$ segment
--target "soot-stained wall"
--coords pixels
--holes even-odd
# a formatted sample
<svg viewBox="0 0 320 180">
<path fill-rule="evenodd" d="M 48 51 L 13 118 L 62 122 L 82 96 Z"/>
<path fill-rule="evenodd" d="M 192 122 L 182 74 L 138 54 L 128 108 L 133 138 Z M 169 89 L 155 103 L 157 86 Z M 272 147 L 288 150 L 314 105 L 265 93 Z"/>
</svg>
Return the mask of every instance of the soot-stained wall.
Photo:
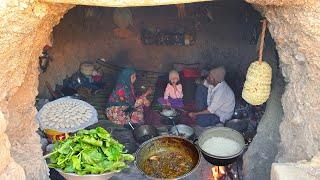
<svg viewBox="0 0 320 180">
<path fill-rule="evenodd" d="M 133 66 L 140 69 L 164 72 L 170 70 L 174 62 L 191 63 L 201 63 L 202 67 L 221 65 L 227 66 L 229 83 L 235 88 L 241 86 L 248 66 L 253 60 L 257 59 L 256 45 L 260 30 L 260 15 L 250 5 L 240 1 L 233 1 L 231 2 L 218 2 L 191 4 L 187 5 L 187 17 L 183 20 L 179 20 L 177 16 L 177 10 L 175 6 L 142 7 L 134 8 L 130 8 L 133 14 L 134 28 L 133 32 L 128 38 L 122 39 L 115 36 L 113 32 L 116 26 L 113 22 L 112 13 L 114 9 L 110 8 L 79 6 L 72 9 L 65 15 L 60 24 L 55 27 L 53 33 L 53 46 L 50 52 L 53 59 L 46 73 L 40 75 L 39 90 L 39 95 L 44 97 L 48 95 L 48 91 L 44 85 L 45 79 L 52 84 L 61 83 L 66 76 L 73 73 L 78 69 L 81 62 L 88 61 L 93 61 L 99 58 L 105 58 L 111 63 L 123 66 Z M 151 45 L 147 46 L 142 43 L 140 39 L 140 32 L 145 27 L 156 27 L 162 29 L 185 29 L 188 31 L 194 31 L 197 24 L 199 28 L 196 31 L 196 43 L 192 46 L 163 46 Z M 269 34 L 267 34 L 264 59 L 276 66 L 276 57 L 274 44 Z M 198 18 L 193 15 L 197 11 L 206 7 L 210 12 L 213 18 L 212 22 L 208 23 L 206 17 Z"/>
</svg>

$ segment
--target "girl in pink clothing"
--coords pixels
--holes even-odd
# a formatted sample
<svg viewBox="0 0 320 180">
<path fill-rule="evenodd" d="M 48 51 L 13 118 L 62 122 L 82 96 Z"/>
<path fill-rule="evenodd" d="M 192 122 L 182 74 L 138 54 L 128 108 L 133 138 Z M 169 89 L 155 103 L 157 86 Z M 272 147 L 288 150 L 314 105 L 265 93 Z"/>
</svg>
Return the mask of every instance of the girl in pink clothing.
<svg viewBox="0 0 320 180">
<path fill-rule="evenodd" d="M 173 70 L 169 72 L 169 79 L 170 83 L 168 83 L 165 90 L 164 97 L 159 98 L 158 101 L 160 104 L 170 106 L 174 108 L 183 108 L 183 96 L 182 85 L 180 84 L 178 84 L 179 79 L 179 74 L 177 71 Z"/>
</svg>

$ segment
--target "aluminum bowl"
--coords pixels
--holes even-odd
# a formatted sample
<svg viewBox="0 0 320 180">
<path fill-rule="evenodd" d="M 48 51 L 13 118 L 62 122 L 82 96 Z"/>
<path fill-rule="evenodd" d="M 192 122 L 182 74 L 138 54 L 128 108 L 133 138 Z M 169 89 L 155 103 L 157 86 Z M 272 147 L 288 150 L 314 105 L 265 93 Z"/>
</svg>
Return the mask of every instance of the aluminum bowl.
<svg viewBox="0 0 320 180">
<path fill-rule="evenodd" d="M 101 174 L 94 174 L 80 175 L 73 173 L 66 173 L 59 169 L 55 169 L 67 180 L 106 180 L 111 178 L 116 172 L 109 172 Z"/>
<path fill-rule="evenodd" d="M 194 129 L 191 127 L 184 124 L 179 124 L 177 125 L 172 127 L 170 131 L 173 135 L 178 135 L 177 128 L 179 132 L 179 136 L 182 136 L 186 138 L 191 139 L 194 135 Z"/>
</svg>

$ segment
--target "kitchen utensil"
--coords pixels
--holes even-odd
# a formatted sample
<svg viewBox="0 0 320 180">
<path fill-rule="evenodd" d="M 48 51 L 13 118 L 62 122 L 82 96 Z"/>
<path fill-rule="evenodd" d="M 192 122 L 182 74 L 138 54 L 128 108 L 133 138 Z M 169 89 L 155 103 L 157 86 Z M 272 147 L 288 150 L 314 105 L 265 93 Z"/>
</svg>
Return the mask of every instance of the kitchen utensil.
<svg viewBox="0 0 320 180">
<path fill-rule="evenodd" d="M 115 173 L 116 172 L 109 172 L 101 174 L 92 174 L 84 175 L 80 175 L 73 173 L 66 173 L 60 170 L 61 169 L 55 169 L 67 180 L 106 180 L 111 178 Z"/>
<path fill-rule="evenodd" d="M 175 113 L 173 115 L 169 116 L 167 116 L 167 115 L 163 113 L 163 111 L 160 112 L 161 118 L 162 116 L 161 120 L 163 124 L 169 125 L 173 124 L 172 123 L 173 120 L 175 124 L 179 123 L 181 115 L 181 111 L 176 109 L 175 108 Z"/>
<path fill-rule="evenodd" d="M 194 132 L 193 128 L 184 124 L 180 124 L 176 125 L 177 126 L 171 128 L 170 133 L 174 135 L 177 135 L 182 136 L 189 139 L 193 139 L 191 138 L 195 135 Z M 176 131 L 177 128 L 179 133 L 177 133 L 177 129 Z"/>
<path fill-rule="evenodd" d="M 133 130 L 133 134 L 134 138 L 138 143 L 142 143 L 154 137 L 158 136 L 158 132 L 156 128 L 154 126 L 150 125 L 142 125 L 138 127 Z"/>
<path fill-rule="evenodd" d="M 171 117 L 170 119 L 172 120 L 173 126 L 176 130 L 178 137 L 179 135 L 180 134 L 178 129 L 174 121 L 174 119 L 173 121 Z"/>
<path fill-rule="evenodd" d="M 199 149 L 190 141 L 184 138 L 177 136 L 172 136 L 164 135 L 166 136 L 162 136 L 156 137 L 147 141 L 143 143 L 137 151 L 136 153 L 136 157 L 135 164 L 139 171 L 147 176 L 148 178 L 153 179 L 160 179 L 153 176 L 147 175 L 143 168 L 143 163 L 151 157 L 156 155 L 161 152 L 174 153 L 178 153 L 184 157 L 185 158 L 191 158 L 192 160 L 192 169 L 184 174 L 173 179 L 181 179 L 186 177 L 195 171 L 198 167 L 200 163 L 200 157 L 201 157 Z M 163 159 L 159 158 L 159 162 Z M 161 171 L 160 167 L 158 170 Z M 164 173 L 166 172 L 162 172 L 160 173 Z M 163 179 L 165 178 L 160 178 Z"/>
<path fill-rule="evenodd" d="M 245 141 L 242 135 L 238 132 L 237 131 L 230 128 L 224 127 L 215 127 L 207 130 L 202 133 L 199 137 L 197 142 L 196 143 L 199 147 L 204 158 L 210 163 L 214 165 L 223 166 L 230 164 L 236 161 L 238 157 L 242 154 L 245 147 Z M 233 140 L 239 144 L 241 148 L 238 152 L 230 156 L 217 156 L 209 153 L 203 150 L 202 147 L 205 141 L 213 137 L 220 137 L 227 138 Z"/>
<path fill-rule="evenodd" d="M 128 122 L 128 123 L 132 129 L 132 130 L 136 130 L 135 129 L 131 123 L 130 119 Z"/>
<path fill-rule="evenodd" d="M 249 121 L 245 119 L 234 119 L 230 120 L 225 123 L 225 127 L 228 127 L 237 131 L 241 133 L 243 133 L 247 131 L 249 123 Z"/>
</svg>

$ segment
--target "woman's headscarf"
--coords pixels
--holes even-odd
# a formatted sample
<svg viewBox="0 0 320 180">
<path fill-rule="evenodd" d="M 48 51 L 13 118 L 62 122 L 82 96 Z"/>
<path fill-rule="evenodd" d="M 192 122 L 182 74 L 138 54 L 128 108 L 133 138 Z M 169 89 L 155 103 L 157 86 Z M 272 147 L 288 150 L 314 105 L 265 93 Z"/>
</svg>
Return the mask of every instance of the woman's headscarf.
<svg viewBox="0 0 320 180">
<path fill-rule="evenodd" d="M 134 89 L 133 85 L 131 81 L 131 75 L 137 72 L 132 68 L 127 68 L 123 70 L 122 70 L 119 75 L 117 81 L 116 86 L 111 95 L 109 99 L 109 106 L 117 106 L 126 105 L 133 106 L 135 102 L 135 96 Z M 123 96 L 123 99 L 120 99 L 120 97 L 122 98 Z"/>
<path fill-rule="evenodd" d="M 117 84 L 119 84 L 128 85 L 128 86 L 132 84 L 131 81 L 131 75 L 135 73 L 135 70 L 132 68 L 127 68 L 123 70 L 122 70 L 119 75 L 117 80 Z"/>
</svg>

